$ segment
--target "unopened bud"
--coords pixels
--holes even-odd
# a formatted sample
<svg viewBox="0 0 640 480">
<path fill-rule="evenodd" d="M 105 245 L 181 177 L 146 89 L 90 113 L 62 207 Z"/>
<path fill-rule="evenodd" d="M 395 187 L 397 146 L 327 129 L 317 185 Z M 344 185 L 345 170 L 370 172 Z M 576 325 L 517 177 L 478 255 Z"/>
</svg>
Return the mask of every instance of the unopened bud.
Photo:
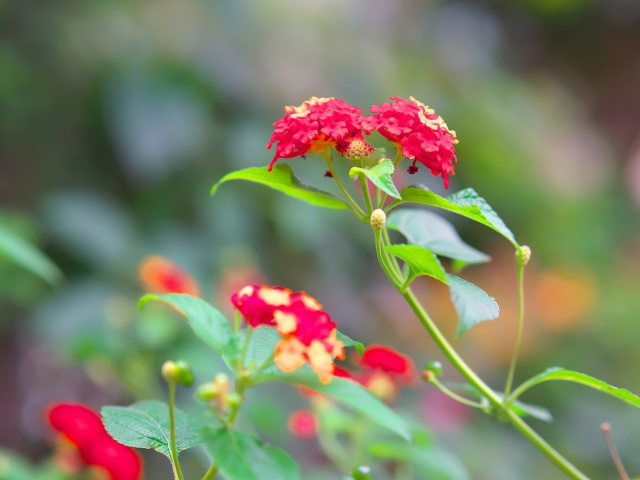
<svg viewBox="0 0 640 480">
<path fill-rule="evenodd" d="M 242 396 L 236 392 L 232 392 L 227 395 L 227 402 L 230 406 L 235 407 L 239 406 L 242 402 Z"/>
<path fill-rule="evenodd" d="M 377 209 L 372 212 L 370 219 L 370 225 L 374 231 L 378 231 L 382 230 L 385 226 L 386 222 L 386 216 L 385 212 L 381 209 Z"/>
<path fill-rule="evenodd" d="M 434 381 L 437 377 L 437 375 L 433 372 L 428 370 L 424 370 L 420 373 L 422 378 L 426 383 L 430 383 Z"/>
<path fill-rule="evenodd" d="M 186 361 L 182 360 L 177 360 L 176 364 L 178 368 L 177 375 L 177 380 L 180 385 L 184 387 L 189 387 L 194 383 L 194 378 L 189 365 Z"/>
<path fill-rule="evenodd" d="M 161 373 L 164 379 L 168 382 L 177 382 L 178 378 L 178 374 L 179 368 L 175 361 L 167 361 L 163 363 L 161 369 Z"/>
<path fill-rule="evenodd" d="M 354 480 L 368 480 L 372 478 L 371 475 L 371 468 L 368 466 L 359 466 L 353 471 L 352 476 Z"/>
<path fill-rule="evenodd" d="M 528 263 L 531 257 L 531 249 L 529 246 L 523 245 L 520 251 L 515 253 L 519 262 L 522 266 L 526 266 Z"/>
<path fill-rule="evenodd" d="M 442 372 L 443 366 L 442 368 L 442 363 L 438 361 L 432 361 L 427 363 L 426 363 L 423 370 L 431 372 L 436 376 L 440 376 Z"/>
<path fill-rule="evenodd" d="M 217 398 L 218 394 L 218 390 L 216 385 L 210 381 L 199 386 L 196 391 L 196 395 L 200 400 L 207 401 Z"/>
</svg>

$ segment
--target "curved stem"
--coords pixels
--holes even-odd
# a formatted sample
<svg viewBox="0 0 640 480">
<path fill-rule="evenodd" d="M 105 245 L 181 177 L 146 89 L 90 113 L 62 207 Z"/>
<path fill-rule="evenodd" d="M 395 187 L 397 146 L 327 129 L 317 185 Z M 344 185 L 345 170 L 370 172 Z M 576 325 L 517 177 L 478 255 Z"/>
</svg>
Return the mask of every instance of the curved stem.
<svg viewBox="0 0 640 480">
<path fill-rule="evenodd" d="M 524 322 L 524 290 L 523 286 L 524 266 L 522 262 L 518 258 L 517 268 L 518 288 L 519 304 L 518 323 L 516 341 L 513 357 L 511 362 L 505 387 L 504 398 L 508 399 L 511 390 L 521 344 Z"/>
<path fill-rule="evenodd" d="M 409 287 L 404 292 L 400 292 L 412 309 L 424 327 L 444 354 L 465 379 L 483 395 L 496 409 L 503 412 L 508 420 L 518 431 L 535 445 L 560 469 L 573 479 L 582 480 L 589 479 L 542 438 L 511 409 L 506 407 L 499 396 L 468 366 L 438 328 Z M 382 268 L 395 286 L 400 289 L 403 284 L 398 284 L 396 274 L 381 262 Z M 376 249 L 380 260 L 380 250 L 384 247 L 380 243 L 380 232 L 376 232 Z"/>
<path fill-rule="evenodd" d="M 378 260 L 383 270 L 389 279 L 393 284 L 396 288 L 400 289 L 403 285 L 403 281 L 398 275 L 397 270 L 397 263 L 394 270 L 389 263 L 389 257 L 383 245 L 382 240 L 382 236 L 380 231 L 374 231 L 375 239 L 375 243 Z"/>
<path fill-rule="evenodd" d="M 177 480 L 184 480 L 183 474 L 182 474 L 179 462 L 175 436 L 174 402 L 177 382 L 175 381 L 169 381 L 169 405 L 170 427 L 170 440 L 171 456 L 173 459 L 174 475 Z"/>
<path fill-rule="evenodd" d="M 219 469 L 214 463 L 205 474 L 202 479 L 203 480 L 209 480 L 213 479 L 216 475 Z"/>
<path fill-rule="evenodd" d="M 370 216 L 373 209 L 372 203 L 367 183 L 366 179 L 364 174 L 359 173 L 358 177 L 360 185 L 367 209 L 368 216 Z"/>
<path fill-rule="evenodd" d="M 332 157 L 330 152 L 326 152 L 322 154 L 325 160 L 329 170 L 332 176 L 336 182 L 338 186 L 344 195 L 348 203 L 347 203 L 354 214 L 357 217 L 362 221 L 367 218 L 366 214 L 352 197 L 346 189 L 340 178 L 337 173 L 333 165 Z"/>
<path fill-rule="evenodd" d="M 463 397 L 457 394 L 451 390 L 439 381 L 434 375 L 428 382 L 431 383 L 435 386 L 442 392 L 446 395 L 455 400 L 461 403 L 474 408 L 483 409 L 486 407 L 482 404 Z"/>
</svg>

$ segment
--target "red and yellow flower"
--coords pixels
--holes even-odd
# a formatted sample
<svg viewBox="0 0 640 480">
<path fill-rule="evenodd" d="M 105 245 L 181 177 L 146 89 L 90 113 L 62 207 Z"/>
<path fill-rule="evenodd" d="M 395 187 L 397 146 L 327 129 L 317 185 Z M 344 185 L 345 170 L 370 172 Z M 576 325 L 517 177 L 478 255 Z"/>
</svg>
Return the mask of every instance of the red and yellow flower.
<svg viewBox="0 0 640 480">
<path fill-rule="evenodd" d="M 345 153 L 354 139 L 363 140 L 362 110 L 347 103 L 340 99 L 312 97 L 298 106 L 285 106 L 285 115 L 273 124 L 275 128 L 267 147 L 268 150 L 277 142 L 275 155 L 269 166 L 269 172 L 279 158 L 291 158 L 308 154 L 319 154 L 334 146 L 340 154 Z M 358 148 L 366 150 L 366 145 Z"/>
<path fill-rule="evenodd" d="M 200 296 L 200 289 L 198 284 L 195 280 L 188 272 L 166 258 L 159 256 L 149 256 L 142 260 L 139 267 L 139 276 L 146 290 L 152 293 L 157 293 L 162 294 L 167 293 L 188 294 L 194 296 Z"/>
<path fill-rule="evenodd" d="M 322 310 L 322 305 L 314 298 L 303 292 L 295 293 L 285 288 L 252 285 L 245 287 L 232 297 L 232 302 L 251 327 L 255 328 L 263 325 L 275 327 L 284 339 L 275 348 L 275 363 L 282 371 L 291 372 L 308 363 L 323 383 L 329 383 L 333 375 L 334 367 L 333 358 L 344 359 L 343 343 L 337 339 L 336 325 L 327 313 Z"/>
<path fill-rule="evenodd" d="M 59 443 L 62 451 L 66 451 L 65 464 L 70 465 L 94 469 L 107 476 L 111 480 L 141 480 L 143 467 L 141 458 L 135 450 L 119 443 L 110 436 L 104 427 L 98 413 L 83 405 L 71 403 L 61 403 L 49 406 L 46 413 L 46 417 L 50 426 L 59 433 Z"/>
<path fill-rule="evenodd" d="M 429 168 L 433 175 L 442 175 L 446 189 L 449 185 L 449 175 L 455 174 L 453 165 L 457 160 L 454 146 L 458 143 L 455 131 L 449 129 L 441 117 L 437 115 L 433 109 L 411 97 L 407 100 L 397 97 L 390 97 L 395 103 L 388 102 L 381 105 L 373 105 L 370 111 L 376 115 L 364 118 L 363 127 L 366 132 L 377 131 L 396 145 L 405 157 L 414 161 L 408 169 L 408 173 L 416 173 L 418 169 L 416 163 L 418 162 Z"/>
</svg>

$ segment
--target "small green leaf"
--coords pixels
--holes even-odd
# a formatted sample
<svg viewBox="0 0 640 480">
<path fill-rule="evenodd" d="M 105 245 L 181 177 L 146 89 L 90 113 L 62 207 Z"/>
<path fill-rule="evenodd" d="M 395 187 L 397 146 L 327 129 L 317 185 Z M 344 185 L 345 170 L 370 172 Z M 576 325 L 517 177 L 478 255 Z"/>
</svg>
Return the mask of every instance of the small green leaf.
<svg viewBox="0 0 640 480">
<path fill-rule="evenodd" d="M 19 265 L 50 284 L 54 285 L 62 280 L 63 276 L 61 272 L 55 264 L 39 250 L 28 242 L 7 229 L 0 225 L 0 253 L 5 255 Z"/>
<path fill-rule="evenodd" d="M 295 480 L 300 478 L 299 468 L 295 461 L 282 449 L 263 443 L 259 438 L 252 434 L 236 431 L 230 431 L 225 428 L 212 429 L 206 427 L 203 432 L 205 449 L 227 480 Z"/>
<path fill-rule="evenodd" d="M 429 190 L 413 186 L 402 189 L 402 203 L 417 203 L 447 210 L 469 218 L 493 229 L 505 237 L 520 251 L 520 246 L 516 241 L 513 234 L 506 226 L 502 220 L 485 200 L 481 197 L 471 188 L 463 190 L 446 198 L 440 196 Z"/>
<path fill-rule="evenodd" d="M 404 261 L 410 267 L 410 274 L 404 285 L 409 285 L 414 278 L 421 275 L 425 275 L 430 276 L 444 283 L 447 283 L 445 271 L 436 256 L 429 250 L 423 247 L 416 245 L 410 245 L 401 244 L 397 245 L 390 245 L 385 247 L 386 251 Z"/>
<path fill-rule="evenodd" d="M 381 162 L 370 168 L 352 167 L 349 172 L 349 178 L 355 178 L 360 173 L 364 174 L 372 183 L 390 196 L 401 200 L 401 196 L 394 185 L 392 176 L 394 171 L 394 166 L 392 161 L 388 159 L 383 159 Z"/>
<path fill-rule="evenodd" d="M 0 449 L 0 480 L 33 480 L 37 477 L 31 464 L 26 460 L 12 451 L 8 450 Z"/>
<path fill-rule="evenodd" d="M 467 330 L 480 322 L 497 318 L 499 314 L 499 307 L 495 299 L 478 287 L 471 283 L 461 278 L 451 274 L 446 274 L 447 281 L 453 303 L 459 316 L 459 323 L 456 335 L 458 337 Z"/>
<path fill-rule="evenodd" d="M 148 294 L 141 298 L 138 305 L 138 310 L 143 308 L 150 300 L 160 300 L 173 306 L 185 316 L 188 324 L 196 335 L 214 350 L 222 354 L 226 361 L 237 356 L 240 350 L 238 338 L 234 333 L 230 324 L 224 315 L 207 302 L 199 298 L 184 294 Z"/>
<path fill-rule="evenodd" d="M 460 237 L 451 223 L 440 216 L 425 210 L 407 209 L 393 210 L 387 217 L 386 226 L 402 233 L 411 244 L 421 246 L 430 250 L 435 254 L 470 264 L 484 263 L 490 261 L 491 257 L 466 244 Z"/>
<path fill-rule="evenodd" d="M 337 339 L 343 343 L 343 347 L 347 348 L 348 347 L 354 347 L 357 351 L 360 356 L 362 356 L 364 349 L 364 345 L 360 342 L 354 340 L 337 330 Z"/>
<path fill-rule="evenodd" d="M 294 372 L 288 373 L 277 371 L 260 378 L 260 382 L 277 381 L 300 385 L 333 398 L 381 426 L 386 428 L 407 440 L 411 440 L 411 435 L 402 419 L 393 411 L 356 382 L 350 380 L 334 377 L 328 385 L 320 382 L 316 373 L 309 368 L 302 368 Z"/>
<path fill-rule="evenodd" d="M 153 449 L 171 458 L 169 406 L 159 401 L 142 401 L 126 407 L 110 406 L 103 407 L 101 411 L 103 422 L 108 433 L 120 443 L 131 447 Z M 198 423 L 179 409 L 174 409 L 176 441 L 176 448 L 178 453 L 198 445 L 203 441 Z"/>
<path fill-rule="evenodd" d="M 217 182 L 212 188 L 210 194 L 214 195 L 221 184 L 233 180 L 244 180 L 265 185 L 271 188 L 282 192 L 290 196 L 320 207 L 335 209 L 344 209 L 348 208 L 346 203 L 340 199 L 329 193 L 306 185 L 299 180 L 294 174 L 292 168 L 286 164 L 280 164 L 274 166 L 273 170 L 269 172 L 267 167 L 258 167 L 245 169 L 229 173 Z"/>
<path fill-rule="evenodd" d="M 533 386 L 543 382 L 555 380 L 562 381 L 567 381 L 584 385 L 608 394 L 626 402 L 636 407 L 640 407 L 640 397 L 624 389 L 618 388 L 608 384 L 605 382 L 585 374 L 559 367 L 552 367 L 526 381 L 513 392 L 512 399 L 516 398 Z"/>
</svg>

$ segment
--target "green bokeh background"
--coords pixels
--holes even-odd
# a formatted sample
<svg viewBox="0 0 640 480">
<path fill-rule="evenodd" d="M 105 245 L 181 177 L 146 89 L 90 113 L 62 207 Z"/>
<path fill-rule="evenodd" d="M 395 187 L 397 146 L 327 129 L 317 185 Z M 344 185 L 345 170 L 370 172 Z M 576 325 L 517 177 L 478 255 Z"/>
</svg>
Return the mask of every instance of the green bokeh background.
<svg viewBox="0 0 640 480">
<path fill-rule="evenodd" d="M 640 275 L 640 5 L 632 0 L 399 1 L 216 1 L 212 0 L 0 1 L 0 222 L 40 246 L 63 270 L 67 280 L 53 289 L 4 258 L 0 258 L 0 379 L 0 444 L 36 460 L 49 453 L 40 412 L 50 401 L 74 399 L 95 406 L 163 396 L 157 373 L 163 359 L 182 357 L 197 363 L 201 382 L 222 368 L 175 320 L 159 310 L 139 318 L 134 302 L 143 293 L 136 274 L 140 259 L 158 253 L 182 265 L 199 280 L 205 297 L 228 312 L 228 293 L 244 281 L 262 281 L 308 292 L 321 300 L 342 331 L 366 343 L 387 343 L 412 355 L 417 364 L 443 358 L 378 269 L 368 228 L 343 212 L 321 210 L 255 185 L 231 182 L 209 199 L 209 187 L 230 170 L 267 164 L 273 155 L 264 148 L 284 105 L 297 105 L 311 96 L 335 96 L 366 110 L 393 95 L 413 96 L 435 108 L 460 138 L 457 171 L 450 192 L 471 186 L 487 199 L 534 256 L 526 275 L 527 315 L 523 360 L 515 380 L 522 380 L 554 364 L 578 370 L 639 393 Z M 454 408 L 423 385 L 405 393 L 399 405 L 426 423 L 436 442 L 463 463 L 473 479 L 562 478 L 545 458 L 508 428 L 473 412 Z M 599 425 L 608 420 L 628 471 L 640 476 L 640 460 L 635 439 L 640 427 L 640 411 L 580 386 L 549 383 L 524 398 L 552 410 L 555 423 L 533 425 L 592 478 L 616 477 Z M 497 298 L 503 310 L 499 319 L 478 326 L 454 344 L 495 388 L 502 386 L 515 333 L 515 265 L 511 246 L 492 232 L 462 219 L 452 219 L 465 239 L 495 258 L 488 266 L 470 268 L 465 275 Z M 326 466 L 313 441 L 293 441 L 283 427 L 289 410 L 306 404 L 293 390 L 269 389 L 247 414 L 273 442 L 290 449 L 309 477 Z M 418 290 L 444 331 L 453 338 L 457 321 L 445 290 L 422 278 Z M 307 184 L 337 192 L 318 158 L 287 161 Z M 443 194 L 442 182 L 422 171 L 397 181 L 418 181 Z M 170 478 L 163 462 L 148 456 L 149 478 Z M 199 458 L 192 456 L 186 468 L 200 473 Z M 458 380 L 456 373 L 445 368 L 445 379 Z M 334 471 L 318 478 L 339 478 Z"/>
</svg>

